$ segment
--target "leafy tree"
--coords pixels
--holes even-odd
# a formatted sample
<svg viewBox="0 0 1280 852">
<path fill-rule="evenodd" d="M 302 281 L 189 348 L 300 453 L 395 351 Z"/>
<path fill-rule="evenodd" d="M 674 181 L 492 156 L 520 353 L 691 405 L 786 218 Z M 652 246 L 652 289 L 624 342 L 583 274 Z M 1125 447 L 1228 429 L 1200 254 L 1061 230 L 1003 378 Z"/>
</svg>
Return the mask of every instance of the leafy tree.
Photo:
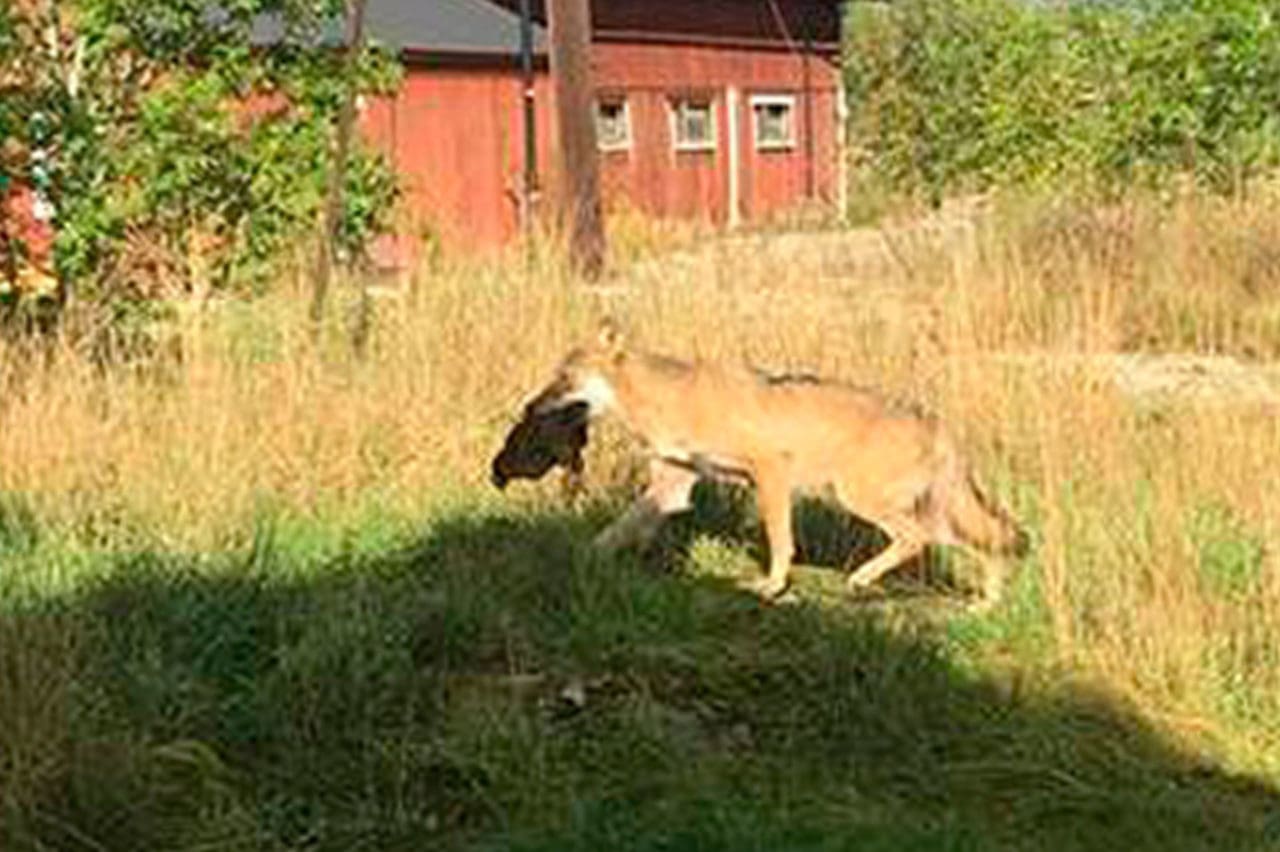
<svg viewBox="0 0 1280 852">
<path fill-rule="evenodd" d="M 73 0 L 7 8 L 0 41 L 6 80 L 22 64 L 22 107 L 0 111 L 0 131 L 27 151 L 41 152 L 46 175 L 27 167 L 23 178 L 43 184 L 56 212 L 55 262 L 68 306 L 86 307 L 99 327 L 104 315 L 115 328 L 152 315 L 171 295 L 253 291 L 265 286 L 289 247 L 315 232 L 328 167 L 332 125 L 345 89 L 342 59 L 334 36 L 341 0 Z M 353 260 L 388 219 L 396 189 L 390 168 L 368 150 L 356 150 L 346 175 L 345 202 L 337 232 L 341 257 Z M 396 86 L 398 68 L 387 53 L 369 47 L 354 66 L 358 91 L 383 94 Z M 17 43 L 5 33 L 26 33 Z"/>
<path fill-rule="evenodd" d="M 20 40 L 20 20 L 9 0 L 0 0 L 0 286 L 7 288 L 0 295 L 0 300 L 4 299 L 15 278 L 20 247 L 8 218 L 9 210 L 5 202 L 22 172 L 22 165 L 27 159 L 21 140 L 23 136 L 22 129 L 29 108 L 26 102 L 27 87 L 23 66 L 19 60 Z"/>
<path fill-rule="evenodd" d="M 1175 0 L 1046 4 L 1010 0 L 902 0 L 893 4 L 854 4 L 846 68 L 854 115 L 853 137 L 861 143 L 867 171 L 891 186 L 935 197 L 947 192 L 988 186 L 1067 183 L 1106 188 L 1162 183 L 1182 173 L 1215 190 L 1238 188 L 1280 163 L 1280 23 L 1274 3 L 1264 0 Z"/>
</svg>

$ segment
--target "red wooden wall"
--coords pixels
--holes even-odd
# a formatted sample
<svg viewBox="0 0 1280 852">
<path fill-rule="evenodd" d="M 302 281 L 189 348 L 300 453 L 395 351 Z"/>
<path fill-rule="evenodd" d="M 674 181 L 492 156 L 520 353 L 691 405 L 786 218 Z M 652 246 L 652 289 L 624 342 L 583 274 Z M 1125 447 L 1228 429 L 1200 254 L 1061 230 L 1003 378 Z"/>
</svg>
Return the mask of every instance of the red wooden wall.
<svg viewBox="0 0 1280 852">
<path fill-rule="evenodd" d="M 728 87 L 738 93 L 739 213 L 742 221 L 760 220 L 806 200 L 811 185 L 816 199 L 833 201 L 837 190 L 837 69 L 831 49 L 839 37 L 832 4 L 815 0 L 734 0 L 611 0 L 594 8 L 593 69 L 597 88 L 628 98 L 633 145 L 626 151 L 601 153 L 606 205 L 629 205 L 655 216 L 698 217 L 721 223 L 729 221 Z M 404 179 L 406 216 L 397 239 L 381 251 L 383 261 L 411 263 L 419 235 L 428 229 L 449 246 L 467 249 L 499 245 L 518 232 L 523 133 L 520 72 L 508 61 L 450 63 L 446 56 L 408 65 L 401 92 L 393 99 L 370 102 L 361 114 L 365 134 L 388 153 Z M 671 138 L 670 107 L 672 95 L 692 91 L 712 95 L 716 117 L 716 148 L 705 152 L 676 152 Z M 779 152 L 755 150 L 750 99 L 753 94 L 787 94 L 795 97 L 796 146 Z M 554 189 L 553 93 L 545 71 L 538 72 L 536 90 L 539 173 L 543 187 Z M 805 59 L 802 27 L 808 25 L 815 50 Z M 788 30 L 779 36 L 779 19 Z"/>
<path fill-rule="evenodd" d="M 518 71 L 510 68 L 408 68 L 397 98 L 373 100 L 361 113 L 365 134 L 388 154 L 400 174 L 405 192 L 400 253 L 412 254 L 417 238 L 428 230 L 449 246 L 469 248 L 498 244 L 515 234 L 519 226 L 519 192 L 523 169 L 522 81 Z M 549 79 L 540 73 L 535 89 L 539 155 L 545 172 L 551 140 Z"/>
<path fill-rule="evenodd" d="M 728 219 L 729 153 L 728 87 L 737 88 L 740 212 L 745 219 L 758 219 L 804 200 L 808 186 L 804 58 L 781 51 L 690 45 L 606 43 L 596 45 L 594 69 L 598 88 L 626 93 L 631 112 L 633 144 L 629 151 L 603 154 L 606 199 L 622 197 L 646 212 L 660 216 L 705 216 L 718 223 Z M 812 113 L 814 192 L 819 199 L 833 200 L 836 188 L 836 68 L 827 60 L 811 56 L 808 74 Z M 717 147 L 707 152 L 677 152 L 670 137 L 670 96 L 683 91 L 698 91 L 712 94 L 716 118 Z M 750 96 L 758 94 L 787 94 L 795 96 L 796 146 L 775 152 L 755 150 Z"/>
</svg>

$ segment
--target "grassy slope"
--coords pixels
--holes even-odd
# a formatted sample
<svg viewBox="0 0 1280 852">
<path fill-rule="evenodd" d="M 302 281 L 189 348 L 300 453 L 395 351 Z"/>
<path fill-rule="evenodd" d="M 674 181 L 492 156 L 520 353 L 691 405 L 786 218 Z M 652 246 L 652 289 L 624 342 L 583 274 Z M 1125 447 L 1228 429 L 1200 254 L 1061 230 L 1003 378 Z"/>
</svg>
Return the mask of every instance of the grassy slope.
<svg viewBox="0 0 1280 852">
<path fill-rule="evenodd" d="M 1274 568 L 1280 493 L 1280 422 L 1266 406 L 1129 399 L 1094 377 L 989 359 L 1007 352 L 1091 352 L 1129 346 L 1276 355 L 1280 280 L 1269 263 L 1276 204 L 1224 208 L 1197 202 L 1112 216 L 1055 208 L 1014 211 L 949 243 L 896 234 L 890 260 L 782 238 L 665 259 L 602 302 L 550 263 L 434 271 L 404 308 L 385 307 L 368 364 L 309 349 L 300 301 L 229 310 L 188 332 L 186 360 L 156 372 L 99 374 L 65 354 L 50 371 L 0 364 L 0 845 L 2 849 L 738 848 L 971 849 L 1266 849 L 1280 846 L 1280 573 Z M 519 398 L 606 305 L 653 347 L 883 382 L 925 399 L 959 427 L 988 481 L 1031 527 L 1037 546 L 1005 607 L 979 620 L 948 606 L 972 566 L 960 557 L 924 595 L 904 576 L 883 606 L 848 602 L 833 570 L 804 571 L 796 604 L 762 609 L 735 581 L 755 572 L 759 537 L 741 501 L 704 494 L 698 517 L 677 526 L 659 557 L 600 562 L 582 546 L 628 490 L 630 447 L 609 429 L 595 433 L 587 505 L 566 511 L 549 483 L 499 500 L 483 485 L 484 465 Z M 806 561 L 831 564 L 870 544 L 810 506 L 800 532 Z"/>
<path fill-rule="evenodd" d="M 11 756 L 3 825 L 5 848 L 209 849 L 506 848 L 533 849 L 1264 849 L 1267 830 L 1276 839 L 1280 799 L 1261 784 L 1237 779 L 1175 747 L 1136 713 L 1056 672 L 988 668 L 973 651 L 1016 625 L 1018 602 L 1000 619 L 976 626 L 964 615 L 920 621 L 910 600 L 895 609 L 823 602 L 838 576 L 806 571 L 799 602 L 765 609 L 731 580 L 752 566 L 740 537 L 709 539 L 700 520 L 684 524 L 694 546 L 668 542 L 678 570 L 664 574 L 639 561 L 600 562 L 581 546 L 600 513 L 499 513 L 476 505 L 439 515 L 417 536 L 317 541 L 317 528 L 264 525 L 248 553 L 184 557 L 147 553 L 106 555 L 73 594 L 8 603 L 0 627 L 5 693 L 0 741 Z M 1024 578 L 1019 596 L 1036 594 Z"/>
</svg>

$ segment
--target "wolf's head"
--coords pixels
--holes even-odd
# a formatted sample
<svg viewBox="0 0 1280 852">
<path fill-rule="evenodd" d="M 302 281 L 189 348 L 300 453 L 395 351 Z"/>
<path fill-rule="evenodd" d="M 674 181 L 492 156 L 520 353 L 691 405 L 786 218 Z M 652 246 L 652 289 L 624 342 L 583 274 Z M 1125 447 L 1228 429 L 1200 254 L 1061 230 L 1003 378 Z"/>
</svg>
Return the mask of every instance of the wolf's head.
<svg viewBox="0 0 1280 852">
<path fill-rule="evenodd" d="M 501 450 L 491 463 L 491 479 L 500 489 L 514 478 L 539 479 L 556 466 L 566 467 L 571 480 L 579 477 L 583 469 L 582 451 L 587 442 L 589 420 L 614 406 L 614 393 L 609 379 L 610 369 L 624 357 L 622 335 L 612 322 L 606 321 L 601 326 L 596 338 L 587 345 L 576 348 L 562 359 L 550 381 L 527 402 L 521 419 L 510 431 Z"/>
<path fill-rule="evenodd" d="M 584 467 L 582 452 L 588 440 L 588 405 L 584 402 L 575 402 L 559 408 L 538 413 L 526 408 L 524 416 L 509 432 L 502 448 L 491 462 L 491 480 L 501 490 L 512 478 L 539 479 L 556 466 L 564 467 L 574 477 L 580 476 Z"/>
<path fill-rule="evenodd" d="M 601 326 L 596 338 L 588 344 L 571 350 L 558 365 L 550 382 L 530 400 L 525 409 L 525 417 L 555 411 L 577 403 L 585 403 L 588 417 L 596 417 L 614 407 L 614 392 L 609 376 L 612 370 L 625 356 L 622 334 L 612 322 L 606 321 Z"/>
</svg>

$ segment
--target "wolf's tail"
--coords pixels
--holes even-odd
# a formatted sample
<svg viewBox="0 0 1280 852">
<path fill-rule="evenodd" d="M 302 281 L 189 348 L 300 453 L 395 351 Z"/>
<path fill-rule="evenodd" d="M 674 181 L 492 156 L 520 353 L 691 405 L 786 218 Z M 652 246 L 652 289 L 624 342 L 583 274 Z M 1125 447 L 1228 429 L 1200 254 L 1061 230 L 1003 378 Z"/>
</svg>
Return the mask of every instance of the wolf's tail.
<svg viewBox="0 0 1280 852">
<path fill-rule="evenodd" d="M 1019 527 L 1003 508 L 994 503 L 983 491 L 971 473 L 966 473 L 957 478 L 949 492 L 946 510 L 947 518 L 956 536 L 964 542 L 984 552 L 1000 556 L 1022 557 L 1029 551 L 1030 541 L 1025 531 Z"/>
</svg>

